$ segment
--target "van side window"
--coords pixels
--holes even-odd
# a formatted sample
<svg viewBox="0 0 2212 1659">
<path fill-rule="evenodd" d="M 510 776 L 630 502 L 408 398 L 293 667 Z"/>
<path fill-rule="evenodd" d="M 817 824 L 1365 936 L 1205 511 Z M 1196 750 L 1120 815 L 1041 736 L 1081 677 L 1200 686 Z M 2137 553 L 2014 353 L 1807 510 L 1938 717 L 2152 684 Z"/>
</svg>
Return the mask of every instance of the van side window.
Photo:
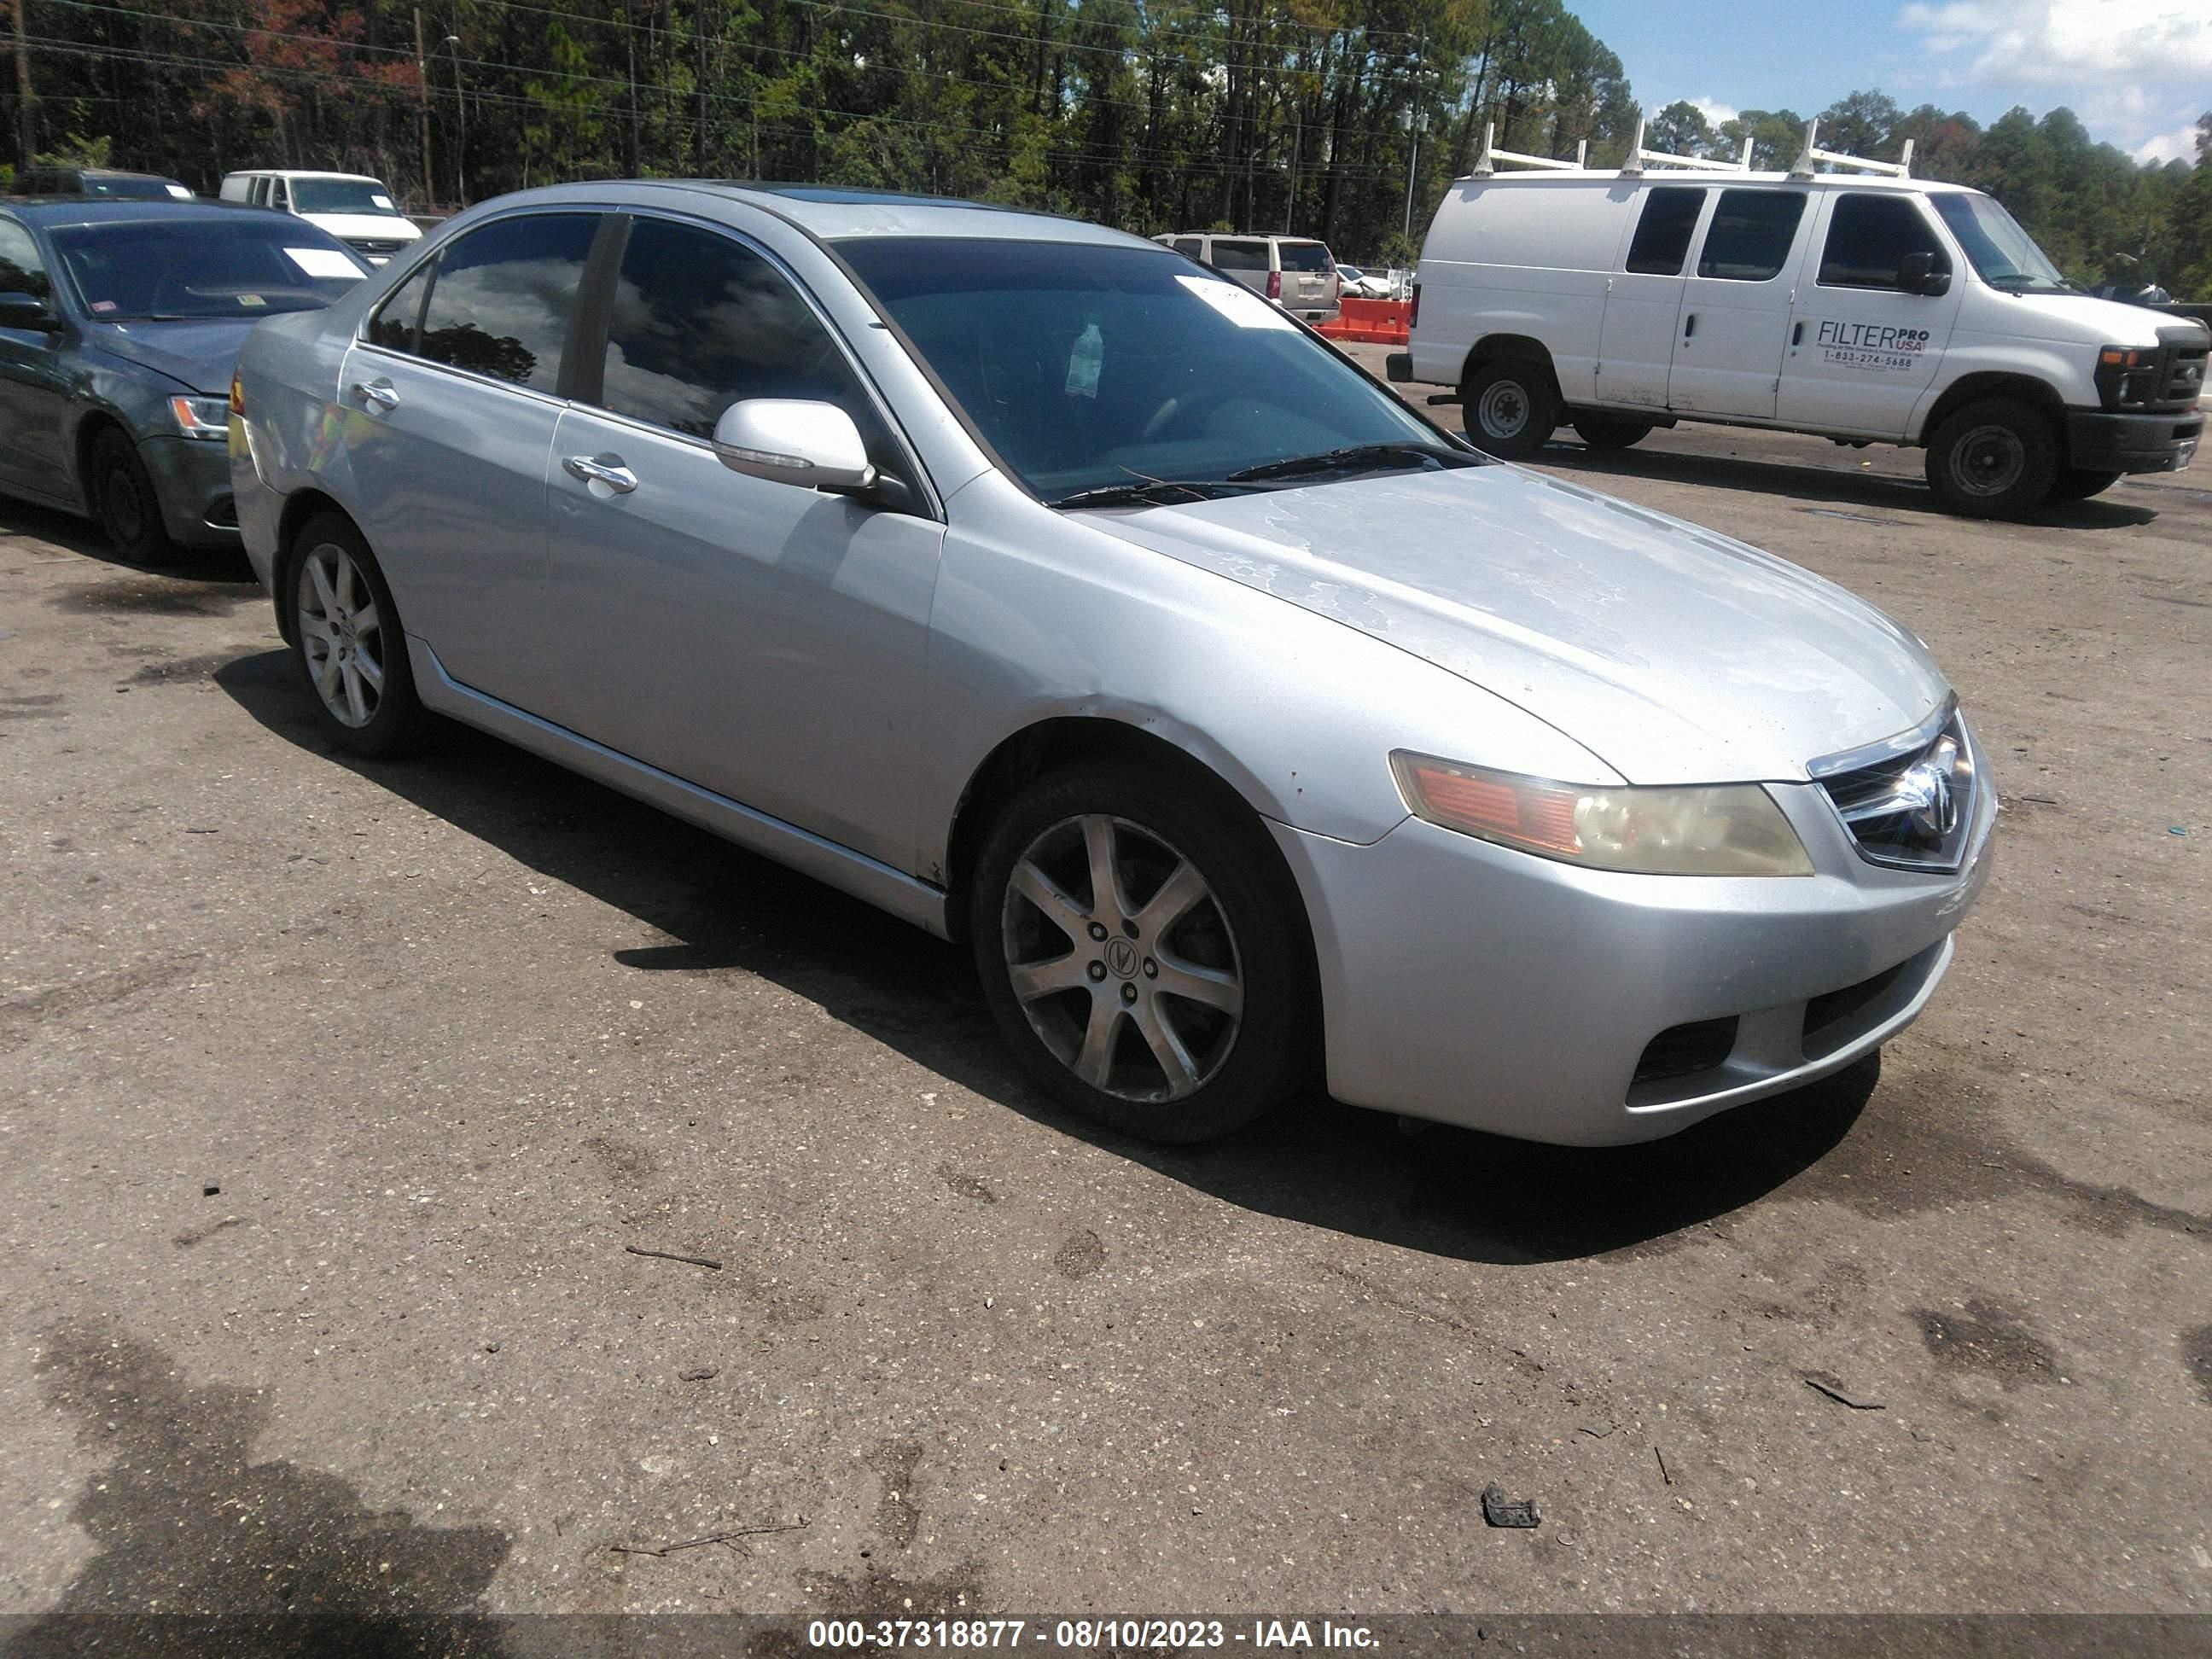
<svg viewBox="0 0 2212 1659">
<path fill-rule="evenodd" d="M 1672 276 L 1680 273 L 1706 193 L 1704 189 L 1661 186 L 1649 190 L 1626 259 L 1626 269 L 1630 273 Z"/>
<path fill-rule="evenodd" d="M 1267 272 L 1271 269 L 1268 247 L 1264 241 L 1215 238 L 1212 243 L 1212 266 L 1218 270 Z"/>
<path fill-rule="evenodd" d="M 1796 190 L 1723 190 L 1698 266 L 1698 276 L 1731 281 L 1765 282 L 1778 275 L 1786 262 L 1805 206 L 1805 195 Z"/>
<path fill-rule="evenodd" d="M 368 327 L 367 337 L 371 343 L 410 355 L 419 355 L 417 330 L 433 262 L 426 262 L 382 303 Z"/>
<path fill-rule="evenodd" d="M 1195 237 L 1182 237 L 1175 240 L 1173 244 L 1174 251 L 1194 259 L 1202 259 L 1204 249 L 1202 239 Z"/>
<path fill-rule="evenodd" d="M 600 219 L 595 213 L 538 214 L 495 221 L 461 237 L 441 253 L 422 324 L 419 353 L 431 361 L 549 393 L 557 390 L 563 349 L 582 271 Z"/>
<path fill-rule="evenodd" d="M 1900 262 L 1909 253 L 1927 252 L 1935 256 L 1937 269 L 1948 270 L 1949 263 L 1935 233 L 1910 198 L 1897 195 L 1863 192 L 1841 195 L 1832 209 L 1817 281 L 1820 285 L 1897 290 Z"/>
</svg>

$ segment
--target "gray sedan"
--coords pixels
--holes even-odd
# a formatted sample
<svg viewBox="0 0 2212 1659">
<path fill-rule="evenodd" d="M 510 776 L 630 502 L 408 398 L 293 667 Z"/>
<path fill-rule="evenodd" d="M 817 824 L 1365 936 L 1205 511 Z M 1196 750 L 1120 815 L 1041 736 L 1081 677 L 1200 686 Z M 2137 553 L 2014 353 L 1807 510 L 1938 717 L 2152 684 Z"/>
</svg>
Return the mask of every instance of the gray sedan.
<svg viewBox="0 0 2212 1659">
<path fill-rule="evenodd" d="M 0 491 L 97 519 L 118 552 L 137 563 L 166 563 L 185 548 L 238 544 L 226 449 L 229 383 L 238 347 L 254 324 L 273 314 L 319 308 L 357 283 L 367 269 L 342 243 L 289 216 L 203 204 L 85 196 L 0 204 Z"/>
<path fill-rule="evenodd" d="M 479 205 L 324 314 L 274 319 L 244 349 L 231 447 L 243 537 L 330 735 L 363 755 L 398 753 L 445 716 L 471 723 L 695 821 L 973 948 L 986 1000 L 1036 1083 L 1097 1122 L 1165 1140 L 1200 1139 L 1251 1121 L 1317 1071 L 1343 1101 L 1554 1142 L 1650 1139 L 1839 1068 L 1899 1031 L 1929 1003 L 1984 875 L 1996 799 L 1978 744 L 1921 641 L 1850 594 L 1755 549 L 1471 453 L 1260 297 L 1152 243 L 1065 221 L 955 204 L 831 190 L 653 183 L 559 186 Z"/>
</svg>

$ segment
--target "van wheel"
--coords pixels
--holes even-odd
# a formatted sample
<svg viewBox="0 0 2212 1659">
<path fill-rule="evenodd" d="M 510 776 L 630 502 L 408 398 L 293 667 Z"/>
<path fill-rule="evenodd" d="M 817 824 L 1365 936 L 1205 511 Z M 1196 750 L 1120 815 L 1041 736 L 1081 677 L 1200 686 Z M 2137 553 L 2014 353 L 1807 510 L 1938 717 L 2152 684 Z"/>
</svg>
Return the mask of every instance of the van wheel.
<svg viewBox="0 0 2212 1659">
<path fill-rule="evenodd" d="M 2008 399 L 1988 399 L 1966 405 L 1948 417 L 1930 438 L 1925 472 L 1933 491 L 1948 508 L 1962 515 L 1985 518 L 2015 517 L 2032 511 L 2051 495 L 2059 471 L 2057 444 L 2049 422 L 2033 407 Z"/>
<path fill-rule="evenodd" d="M 1461 391 L 1468 437 L 1479 449 L 1504 459 L 1518 459 L 1537 453 L 1549 440 L 1559 422 L 1560 410 L 1547 367 L 1530 360 L 1507 358 L 1486 363 L 1474 372 Z"/>
<path fill-rule="evenodd" d="M 1640 441 L 1654 429 L 1652 422 L 1608 416 L 1577 414 L 1572 422 L 1575 430 L 1589 448 L 1602 451 L 1625 449 Z"/>
<path fill-rule="evenodd" d="M 420 747 L 432 720 L 416 693 L 401 622 L 386 579 L 356 526 L 339 514 L 325 514 L 308 520 L 295 539 L 289 568 L 290 617 L 295 655 L 325 731 L 343 749 L 378 759 L 404 754 Z"/>
<path fill-rule="evenodd" d="M 2068 467 L 2060 471 L 2051 490 L 2051 500 L 2064 501 L 2082 501 L 2099 495 L 2116 483 L 2123 475 L 2118 472 Z"/>
<path fill-rule="evenodd" d="M 1294 891 L 1269 876 L 1268 848 L 1228 808 L 1185 785 L 1127 764 L 1089 764 L 1049 773 L 1011 804 L 994 826 L 979 859 L 970 897 L 970 935 L 988 1006 L 1024 1070 L 1041 1088 L 1085 1118 L 1151 1141 L 1185 1144 L 1218 1137 L 1252 1121 L 1280 1103 L 1304 1077 L 1314 1053 L 1308 945 Z"/>
</svg>

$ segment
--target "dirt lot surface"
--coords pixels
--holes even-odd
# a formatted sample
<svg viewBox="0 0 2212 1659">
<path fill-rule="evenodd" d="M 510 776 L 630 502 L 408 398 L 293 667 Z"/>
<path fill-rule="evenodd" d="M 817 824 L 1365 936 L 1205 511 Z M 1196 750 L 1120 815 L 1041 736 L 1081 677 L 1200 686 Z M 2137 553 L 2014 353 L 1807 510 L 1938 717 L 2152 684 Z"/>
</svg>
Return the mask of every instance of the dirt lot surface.
<svg viewBox="0 0 2212 1659">
<path fill-rule="evenodd" d="M 1540 468 L 1763 544 L 1866 594 L 1928 639 L 1989 744 L 2005 800 L 1996 875 L 1933 1010 L 1874 1065 L 1644 1149 L 1574 1153 L 1395 1125 L 1316 1097 L 1226 1145 L 1166 1154 L 1085 1131 L 1025 1093 L 994 1041 L 963 952 L 495 742 L 459 732 L 424 760 L 366 766 L 328 750 L 242 559 L 133 572 L 68 520 L 0 506 L 0 1609 L 627 1610 L 2212 1610 L 2212 466 L 2003 527 L 1936 513 L 1911 454 L 1690 429 L 1601 459 L 1561 434 Z M 1478 1497 L 1492 1481 L 1541 1510 L 1534 1530 L 1486 1528 Z M 725 1547 L 623 1554 L 741 1527 L 787 1527 Z"/>
</svg>

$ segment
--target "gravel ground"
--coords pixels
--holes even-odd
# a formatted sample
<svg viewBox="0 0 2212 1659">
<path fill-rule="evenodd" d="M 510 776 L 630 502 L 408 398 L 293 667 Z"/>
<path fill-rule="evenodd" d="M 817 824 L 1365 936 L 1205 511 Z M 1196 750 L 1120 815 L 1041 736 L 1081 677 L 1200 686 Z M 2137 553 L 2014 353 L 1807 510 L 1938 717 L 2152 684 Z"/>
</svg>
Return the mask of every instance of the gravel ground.
<svg viewBox="0 0 2212 1659">
<path fill-rule="evenodd" d="M 1979 724 L 2005 797 L 1997 872 L 1933 1011 L 1874 1064 L 1643 1149 L 1574 1153 L 1395 1124 L 1315 1096 L 1231 1143 L 1166 1153 L 1086 1131 L 1028 1095 L 998 1049 L 962 952 L 533 759 L 464 732 L 419 762 L 367 766 L 327 750 L 241 559 L 133 572 L 69 520 L 0 505 L 0 1119 L 9 1200 L 0 1221 L 0 1610 L 628 1611 L 2212 1610 L 2212 1107 L 2207 1106 L 2212 496 L 2204 467 L 2004 527 L 1936 513 L 1909 453 L 1688 428 L 1600 458 L 1561 435 L 1540 467 L 1765 544 L 1865 593 L 1929 640 Z M 1541 1509 L 1534 1530 L 1486 1529 L 1478 1496 L 1492 1481 Z M 618 1553 L 743 1527 L 793 1528 L 662 1556 Z"/>
</svg>

